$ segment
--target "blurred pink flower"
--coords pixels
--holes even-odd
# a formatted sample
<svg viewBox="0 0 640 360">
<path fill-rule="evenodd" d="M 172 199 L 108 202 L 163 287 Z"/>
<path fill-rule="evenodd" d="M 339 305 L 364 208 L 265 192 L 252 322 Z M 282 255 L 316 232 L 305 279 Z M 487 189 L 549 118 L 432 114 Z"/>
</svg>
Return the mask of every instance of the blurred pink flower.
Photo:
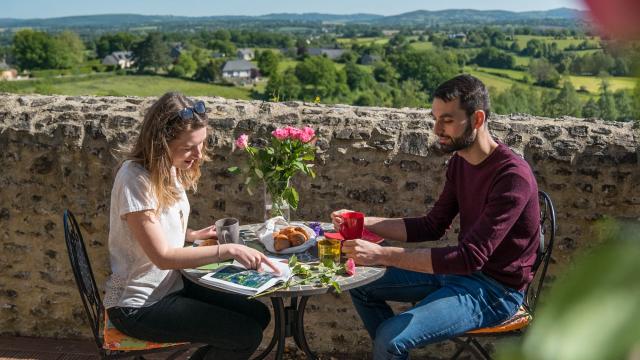
<svg viewBox="0 0 640 360">
<path fill-rule="evenodd" d="M 315 136 L 315 132 L 313 128 L 309 127 L 304 127 L 301 131 L 300 138 L 299 138 L 302 142 L 306 143 L 312 140 Z"/>
<path fill-rule="evenodd" d="M 345 270 L 348 275 L 351 276 L 355 275 L 356 271 L 356 268 L 354 260 L 351 258 L 350 258 L 346 261 L 345 266 Z"/>
<path fill-rule="evenodd" d="M 279 140 L 282 141 L 288 138 L 289 136 L 289 130 L 288 132 L 287 128 L 278 128 L 272 132 L 272 135 Z"/>
<path fill-rule="evenodd" d="M 248 146 L 248 135 L 244 134 L 242 134 L 236 139 L 235 144 L 235 145 L 238 149 L 243 150 Z"/>
</svg>

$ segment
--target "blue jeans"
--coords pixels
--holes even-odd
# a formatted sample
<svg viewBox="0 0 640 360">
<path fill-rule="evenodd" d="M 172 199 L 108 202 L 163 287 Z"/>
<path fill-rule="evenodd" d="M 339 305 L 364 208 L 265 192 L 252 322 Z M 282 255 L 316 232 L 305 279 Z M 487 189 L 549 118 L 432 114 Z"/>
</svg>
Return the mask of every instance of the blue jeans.
<svg viewBox="0 0 640 360">
<path fill-rule="evenodd" d="M 469 275 L 450 275 L 428 274 L 389 267 L 383 277 L 369 284 L 350 290 L 351 297 L 357 311 L 374 343 L 373 359 L 406 359 L 411 349 L 448 339 L 472 329 L 497 325 L 515 314 L 524 299 L 524 293 L 507 287 L 480 272 Z M 416 306 L 406 311 L 395 315 L 386 301 L 415 302 Z"/>
</svg>

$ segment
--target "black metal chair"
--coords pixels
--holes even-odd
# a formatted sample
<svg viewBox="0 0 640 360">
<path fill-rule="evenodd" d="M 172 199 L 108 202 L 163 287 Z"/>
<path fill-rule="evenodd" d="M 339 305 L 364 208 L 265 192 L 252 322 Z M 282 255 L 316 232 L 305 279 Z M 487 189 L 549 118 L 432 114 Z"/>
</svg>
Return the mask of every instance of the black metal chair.
<svg viewBox="0 0 640 360">
<path fill-rule="evenodd" d="M 101 358 L 106 359 L 111 359 L 132 357 L 136 359 L 144 359 L 143 354 L 163 352 L 172 352 L 166 359 L 174 359 L 186 352 L 189 348 L 203 346 L 203 344 L 189 343 L 160 343 L 150 342 L 129 337 L 119 332 L 110 325 L 97 287 L 81 233 L 77 222 L 71 211 L 65 210 L 63 218 L 65 239 L 71 265 L 82 302 Z M 119 341 L 105 341 L 103 328 L 111 334 L 115 334 Z"/>
<path fill-rule="evenodd" d="M 540 202 L 541 220 L 541 224 L 540 245 L 537 254 L 536 260 L 533 266 L 534 278 L 527 289 L 525 295 L 525 300 L 523 305 L 513 317 L 499 325 L 492 327 L 473 330 L 451 340 L 460 346 L 452 358 L 456 359 L 465 351 L 470 351 L 477 359 L 492 359 L 489 353 L 476 338 L 483 337 L 496 337 L 509 336 L 521 334 L 526 327 L 532 322 L 538 299 L 543 287 L 545 277 L 550 261 L 554 243 L 556 231 L 556 216 L 555 209 L 549 195 L 542 191 L 538 192 Z"/>
</svg>

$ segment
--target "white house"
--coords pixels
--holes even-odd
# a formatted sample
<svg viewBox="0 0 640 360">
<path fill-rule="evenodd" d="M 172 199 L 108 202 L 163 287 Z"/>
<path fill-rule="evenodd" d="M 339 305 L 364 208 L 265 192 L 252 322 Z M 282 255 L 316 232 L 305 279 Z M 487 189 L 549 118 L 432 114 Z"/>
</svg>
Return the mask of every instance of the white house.
<svg viewBox="0 0 640 360">
<path fill-rule="evenodd" d="M 102 61 L 103 65 L 111 66 L 115 66 L 122 69 L 129 68 L 134 64 L 133 55 L 132 51 L 116 51 L 104 57 Z"/>
<path fill-rule="evenodd" d="M 243 59 L 236 60 L 227 61 L 224 65 L 222 69 L 222 75 L 224 79 L 235 82 L 245 82 L 254 80 L 258 78 L 259 74 L 258 70 L 255 65 L 248 61 Z"/>
<path fill-rule="evenodd" d="M 339 58 L 343 55 L 345 51 L 342 49 L 337 49 L 315 48 L 309 48 L 308 51 L 308 55 L 313 56 L 323 56 L 323 55 L 332 60 L 335 60 Z"/>
<path fill-rule="evenodd" d="M 247 48 L 240 48 L 242 49 L 238 49 L 236 54 L 237 58 L 249 61 L 254 59 L 255 58 L 255 54 L 253 49 Z"/>
</svg>

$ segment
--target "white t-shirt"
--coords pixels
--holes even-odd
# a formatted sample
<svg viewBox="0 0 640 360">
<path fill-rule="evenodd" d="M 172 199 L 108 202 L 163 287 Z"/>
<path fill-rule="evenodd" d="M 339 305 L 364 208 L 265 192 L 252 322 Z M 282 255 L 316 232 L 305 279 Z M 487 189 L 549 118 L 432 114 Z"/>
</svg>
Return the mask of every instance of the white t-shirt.
<svg viewBox="0 0 640 360">
<path fill-rule="evenodd" d="M 183 285 L 179 270 L 161 270 L 151 262 L 133 235 L 124 217 L 125 214 L 144 210 L 152 210 L 157 208 L 157 199 L 152 195 L 149 172 L 142 166 L 132 161 L 125 161 L 117 173 L 112 190 L 111 197 L 109 241 L 110 262 L 112 273 L 106 284 L 106 292 L 103 301 L 105 308 L 117 307 L 143 307 L 152 305 L 168 294 L 182 289 Z M 183 247 L 190 208 L 184 189 L 176 180 L 177 187 L 181 192 L 179 201 L 158 215 L 159 222 L 163 230 L 165 239 L 172 248 Z M 173 177 L 176 169 L 172 169 Z"/>
</svg>

